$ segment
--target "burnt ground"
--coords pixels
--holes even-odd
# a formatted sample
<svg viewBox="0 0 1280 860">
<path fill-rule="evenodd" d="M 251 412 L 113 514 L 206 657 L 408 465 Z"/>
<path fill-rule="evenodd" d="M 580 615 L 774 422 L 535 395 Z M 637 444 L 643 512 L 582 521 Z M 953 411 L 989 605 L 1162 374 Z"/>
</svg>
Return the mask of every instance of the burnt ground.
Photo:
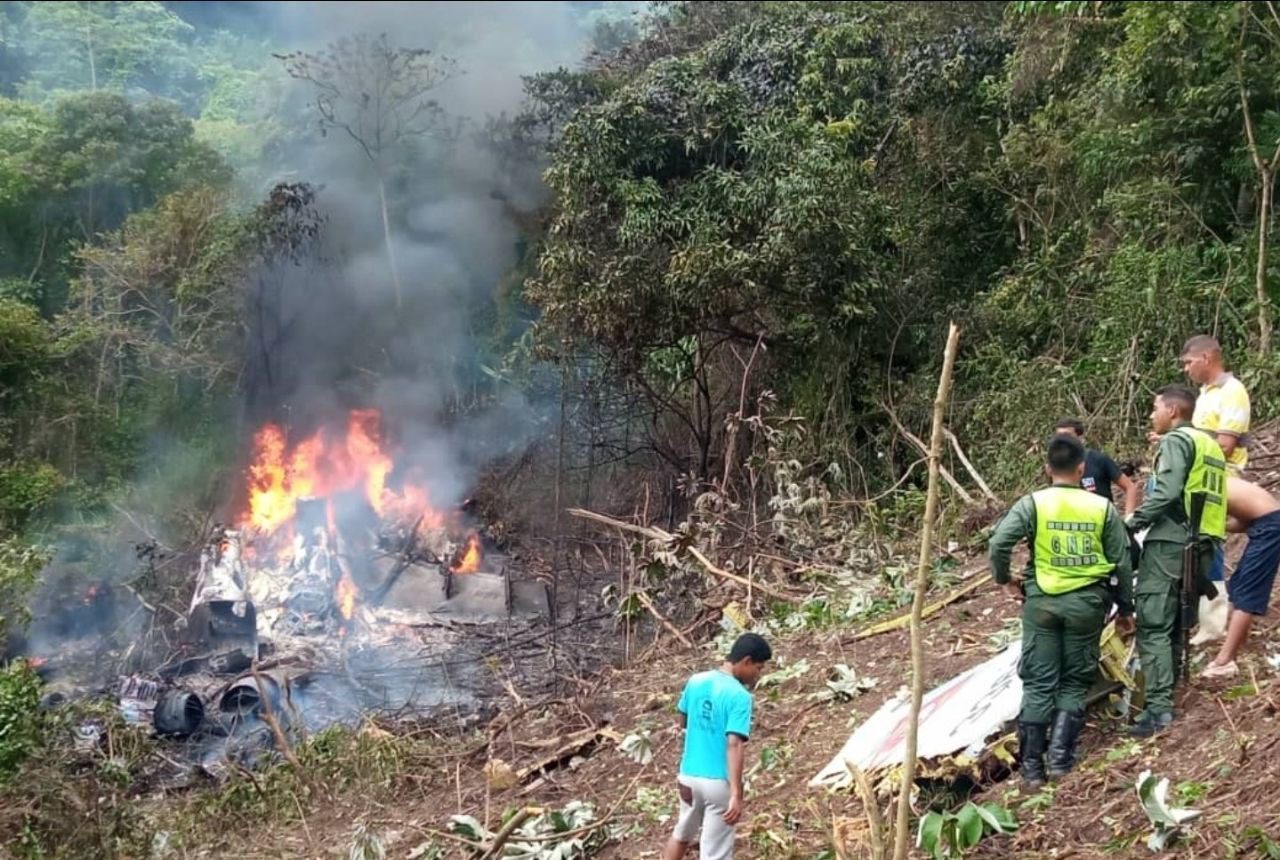
<svg viewBox="0 0 1280 860">
<path fill-rule="evenodd" d="M 307 815 L 307 826 L 280 825 L 232 839 L 218 850 L 242 857 L 345 857 L 356 822 L 386 839 L 388 857 L 404 857 L 436 831 L 448 830 L 448 817 L 461 809 L 496 827 L 503 810 L 532 806 L 560 807 L 572 800 L 588 800 L 620 830 L 618 839 L 596 856 L 604 858 L 657 857 L 675 807 L 674 778 L 681 746 L 672 713 L 684 677 L 712 664 L 709 651 L 666 647 L 647 660 L 603 673 L 595 682 L 545 705 L 525 701 L 494 720 L 492 732 L 477 732 L 397 791 L 399 797 L 343 797 Z M 1015 836 L 988 839 L 974 856 L 1033 858 L 1152 857 L 1144 842 L 1150 829 L 1132 788 L 1139 773 L 1148 768 L 1172 781 L 1173 793 L 1206 813 L 1171 857 L 1259 856 L 1250 827 L 1276 835 L 1280 800 L 1274 777 L 1280 762 L 1276 673 L 1264 661 L 1269 650 L 1280 650 L 1280 624 L 1266 618 L 1251 640 L 1241 679 L 1231 682 L 1194 681 L 1179 697 L 1179 719 L 1169 731 L 1144 742 L 1130 741 L 1118 722 L 1093 713 L 1083 737 L 1081 766 L 1055 788 L 1031 797 L 1016 789 L 1016 779 L 978 785 L 974 800 L 1002 803 L 1017 813 L 1022 828 Z M 757 696 L 757 727 L 749 749 L 748 768 L 756 767 L 748 799 L 748 821 L 739 827 L 740 858 L 817 858 L 830 847 L 833 820 L 863 815 L 854 796 L 807 788 L 807 781 L 829 761 L 857 723 L 869 716 L 909 678 L 909 642 L 902 630 L 854 642 L 850 630 L 802 634 L 779 643 L 781 657 L 808 659 L 811 672 Z M 1017 610 L 990 586 L 951 605 L 926 623 L 928 688 L 989 657 L 996 649 L 993 640 Z M 517 770 L 546 759 L 561 741 L 606 719 L 616 735 L 599 741 L 541 777 L 502 791 L 486 783 L 485 761 L 498 759 Z M 824 688 L 826 669 L 843 662 L 878 681 L 876 688 L 846 704 L 817 703 L 811 696 Z M 655 755 L 644 767 L 616 749 L 617 737 L 641 728 L 650 729 Z M 460 845 L 451 856 L 468 856 Z M 1241 853 L 1229 853 L 1232 839 Z"/>
<path fill-rule="evenodd" d="M 356 833 L 376 834 L 389 857 L 476 856 L 446 833 L 452 814 L 467 812 L 497 831 L 505 811 L 531 807 L 559 808 L 574 800 L 591 802 L 616 835 L 599 858 L 656 858 L 672 824 L 680 737 L 674 726 L 674 702 L 687 675 L 715 664 L 709 644 L 686 647 L 664 632 L 657 643 L 628 662 L 587 677 L 570 677 L 561 665 L 558 689 L 535 698 L 511 688 L 503 710 L 485 727 L 465 733 L 436 730 L 427 752 L 398 758 L 395 773 L 351 791 L 336 785 L 307 789 L 311 803 L 259 827 L 220 832 L 214 841 L 184 850 L 183 857 L 347 857 Z M 1007 773 L 989 772 L 983 783 L 934 784 L 918 796 L 917 809 L 932 801 L 957 802 L 968 790 L 975 801 L 1005 804 L 1020 820 L 1016 835 L 988 838 L 971 857 L 1058 858 L 1153 857 L 1144 843 L 1151 829 L 1133 787 L 1145 769 L 1170 780 L 1172 802 L 1204 811 L 1187 836 L 1163 857 L 1210 858 L 1271 856 L 1268 838 L 1280 838 L 1280 684 L 1266 657 L 1280 651 L 1280 625 L 1273 616 L 1260 621 L 1241 660 L 1242 676 L 1229 682 L 1199 680 L 1179 691 L 1177 721 L 1169 730 L 1148 741 L 1131 741 L 1121 722 L 1094 709 L 1082 738 L 1082 761 L 1073 774 L 1044 792 L 1028 796 Z M 757 724 L 749 749 L 747 818 L 739 827 L 738 858 L 831 858 L 833 824 L 863 821 L 862 805 L 851 793 L 809 789 L 806 782 L 839 750 L 849 733 L 909 680 L 909 642 L 904 630 L 856 641 L 854 628 L 801 632 L 774 643 L 784 662 L 807 658 L 811 671 L 757 695 Z M 928 689 L 994 654 L 1018 611 L 992 585 L 984 585 L 925 621 Z M 832 667 L 843 662 L 878 683 L 849 703 L 816 701 Z M 1280 482 L 1279 432 L 1271 426 L 1252 477 L 1276 490 Z M 640 729 L 651 732 L 654 759 L 643 766 L 617 749 L 620 738 Z M 434 856 L 421 847 L 429 840 L 446 852 Z M 600 646 L 584 641 L 568 645 L 586 652 Z M 847 857 L 867 856 L 866 848 L 852 846 Z M 1212 655 L 1201 647 L 1195 655 L 1200 666 Z"/>
</svg>

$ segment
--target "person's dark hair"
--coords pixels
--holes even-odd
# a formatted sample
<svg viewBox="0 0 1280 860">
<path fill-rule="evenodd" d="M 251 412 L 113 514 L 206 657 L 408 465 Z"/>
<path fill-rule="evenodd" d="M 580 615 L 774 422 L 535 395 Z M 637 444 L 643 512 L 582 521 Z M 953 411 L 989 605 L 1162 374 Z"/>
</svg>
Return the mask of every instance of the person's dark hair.
<svg viewBox="0 0 1280 860">
<path fill-rule="evenodd" d="M 1076 437 L 1065 434 L 1055 434 L 1049 441 L 1047 445 L 1047 463 L 1051 471 L 1055 474 L 1064 474 L 1072 472 L 1085 461 L 1085 449 L 1083 443 Z"/>
<path fill-rule="evenodd" d="M 1079 419 L 1071 417 L 1064 417 L 1057 421 L 1055 425 L 1055 430 L 1067 429 L 1071 430 L 1081 437 L 1085 436 L 1085 424 Z"/>
<path fill-rule="evenodd" d="M 1185 357 L 1202 354 L 1221 354 L 1221 346 L 1217 339 L 1208 335 L 1196 335 L 1186 341 L 1180 355 Z"/>
<path fill-rule="evenodd" d="M 1197 393 L 1184 386 L 1178 385 L 1169 385 L 1157 390 L 1157 396 L 1167 404 L 1173 406 L 1181 418 L 1189 420 L 1194 415 L 1197 397 Z"/>
<path fill-rule="evenodd" d="M 730 663 L 737 663 L 744 659 L 750 658 L 755 663 L 764 663 L 772 658 L 771 647 L 765 639 L 758 634 L 749 632 L 741 634 L 734 643 L 727 658 Z"/>
</svg>

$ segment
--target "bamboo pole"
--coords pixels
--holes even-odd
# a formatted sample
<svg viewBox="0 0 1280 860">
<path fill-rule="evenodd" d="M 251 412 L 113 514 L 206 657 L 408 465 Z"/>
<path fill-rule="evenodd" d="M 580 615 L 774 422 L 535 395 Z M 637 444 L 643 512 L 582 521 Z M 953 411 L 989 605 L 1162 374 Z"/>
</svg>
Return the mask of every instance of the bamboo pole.
<svg viewBox="0 0 1280 860">
<path fill-rule="evenodd" d="M 906 860 L 910 843 L 910 801 L 917 760 L 919 720 L 924 688 L 924 664 L 922 618 L 931 559 L 934 528 L 938 506 L 938 482 L 944 435 L 944 423 L 960 330 L 951 322 L 944 354 L 944 360 L 934 404 L 931 438 L 928 452 L 929 464 L 926 507 L 920 542 L 920 554 L 913 602 L 910 639 L 912 666 L 911 703 L 908 721 L 895 830 L 894 860 Z"/>
</svg>

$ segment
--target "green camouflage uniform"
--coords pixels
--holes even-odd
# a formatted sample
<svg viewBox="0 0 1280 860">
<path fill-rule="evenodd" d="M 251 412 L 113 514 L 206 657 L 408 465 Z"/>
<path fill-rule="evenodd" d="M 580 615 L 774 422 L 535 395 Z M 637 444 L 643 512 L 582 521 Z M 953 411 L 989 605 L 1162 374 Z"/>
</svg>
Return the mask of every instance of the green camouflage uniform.
<svg viewBox="0 0 1280 860">
<path fill-rule="evenodd" d="M 1020 719 L 1023 723 L 1044 724 L 1052 721 L 1055 711 L 1080 712 L 1084 707 L 1084 698 L 1097 674 L 1100 640 L 1110 602 L 1114 599 L 1123 615 L 1132 614 L 1132 572 L 1127 533 L 1118 512 L 1110 504 L 1102 537 L 1102 553 L 1114 567 L 1113 575 L 1064 593 L 1048 595 L 1037 582 L 1034 550 L 1029 560 L 1024 578 L 1025 599 L 1022 610 L 1022 653 L 1019 672 L 1024 687 Z M 1020 499 L 997 525 L 989 544 L 993 579 L 1000 584 L 1010 583 L 1011 551 L 1024 538 L 1034 548 L 1037 517 L 1032 494 Z M 1114 588 L 1107 580 L 1115 578 Z"/>
<path fill-rule="evenodd" d="M 1145 680 L 1145 714 L 1155 716 L 1173 714 L 1173 693 L 1181 652 L 1182 635 L 1180 613 L 1182 578 L 1182 552 L 1188 538 L 1187 519 L 1183 494 L 1195 457 L 1195 446 L 1182 435 L 1170 432 L 1163 437 L 1157 450 L 1155 470 L 1149 481 L 1143 503 L 1128 521 L 1134 531 L 1150 528 L 1143 543 L 1135 592 L 1137 615 L 1137 647 Z M 1199 542 L 1200 570 L 1203 574 L 1210 569 L 1220 539 L 1206 536 Z M 1183 422 L 1173 429 L 1191 427 L 1190 422 Z"/>
</svg>

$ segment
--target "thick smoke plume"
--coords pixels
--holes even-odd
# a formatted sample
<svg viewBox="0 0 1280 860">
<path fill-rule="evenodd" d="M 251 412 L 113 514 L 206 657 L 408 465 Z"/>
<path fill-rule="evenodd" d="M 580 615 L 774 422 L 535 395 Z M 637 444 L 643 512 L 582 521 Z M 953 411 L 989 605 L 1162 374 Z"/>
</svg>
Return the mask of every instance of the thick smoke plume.
<svg viewBox="0 0 1280 860">
<path fill-rule="evenodd" d="M 398 466 L 416 469 L 441 508 L 458 502 L 471 489 L 480 466 L 527 440 L 541 424 L 540 410 L 517 392 L 477 382 L 485 329 L 475 316 L 520 258 L 518 219 L 543 202 L 542 165 L 534 154 L 515 159 L 483 145 L 481 132 L 489 121 L 521 109 L 523 75 L 579 64 L 589 45 L 592 5 L 562 2 L 494 3 L 226 3 L 219 14 L 190 4 L 173 4 L 189 16 L 215 15 L 217 26 L 229 26 L 269 43 L 275 52 L 320 52 L 345 37 L 386 35 L 395 47 L 426 49 L 453 59 L 459 72 L 433 93 L 444 115 L 437 128 L 404 151 L 391 153 L 386 180 L 394 202 L 392 233 L 403 289 L 402 303 L 396 300 L 388 265 L 375 175 L 368 160 L 343 135 L 317 133 L 314 90 L 303 81 L 290 81 L 281 115 L 285 144 L 253 172 L 268 179 L 251 194 L 261 200 L 275 183 L 305 183 L 317 190 L 318 238 L 298 258 L 260 267 L 245 288 L 250 299 L 241 444 L 265 420 L 283 424 L 296 441 L 322 426 L 340 427 L 351 408 L 379 408 Z M 132 629 L 140 617 L 134 604 L 119 612 L 63 587 L 50 588 L 51 571 L 36 604 L 48 603 L 29 632 L 34 651 L 50 652 L 67 635 Z M 79 546 L 63 545 L 53 568 L 70 573 L 82 568 L 87 580 L 127 580 L 139 569 L 129 547 L 147 533 L 124 521 L 109 561 Z M 232 495 L 214 516 L 225 520 L 242 512 L 243 464 L 225 463 Z M 84 605 L 68 630 L 56 607 L 71 594 Z M 156 451 L 181 449 L 182 440 L 156 439 Z"/>
<path fill-rule="evenodd" d="M 485 390 L 486 409 L 456 410 L 460 401 L 472 405 L 483 329 L 472 312 L 493 296 L 496 284 L 518 261 L 520 234 L 513 220 L 542 202 L 541 165 L 533 155 L 515 161 L 484 145 L 482 130 L 488 121 L 520 110 L 523 76 L 581 61 L 589 35 L 582 9 L 561 1 L 535 3 L 286 3 L 263 8 L 284 49 L 317 53 L 345 37 L 387 35 L 393 46 L 427 50 L 453 59 L 457 72 L 432 93 L 443 114 L 429 133 L 405 141 L 382 168 L 393 200 L 392 239 L 403 295 L 396 296 L 386 251 L 375 168 L 348 136 L 338 131 L 315 134 L 314 89 L 304 81 L 293 82 L 293 111 L 312 128 L 293 135 L 276 180 L 306 182 L 320 188 L 316 204 L 324 219 L 320 241 L 303 264 L 265 273 L 263 283 L 278 289 L 278 301 L 252 338 L 248 423 L 281 420 L 299 435 L 326 423 L 340 422 L 349 408 L 372 406 L 384 413 L 387 431 L 411 466 L 418 466 L 441 502 L 453 502 L 466 492 L 480 462 L 511 449 L 538 425 L 537 412 L 516 393 Z"/>
</svg>

